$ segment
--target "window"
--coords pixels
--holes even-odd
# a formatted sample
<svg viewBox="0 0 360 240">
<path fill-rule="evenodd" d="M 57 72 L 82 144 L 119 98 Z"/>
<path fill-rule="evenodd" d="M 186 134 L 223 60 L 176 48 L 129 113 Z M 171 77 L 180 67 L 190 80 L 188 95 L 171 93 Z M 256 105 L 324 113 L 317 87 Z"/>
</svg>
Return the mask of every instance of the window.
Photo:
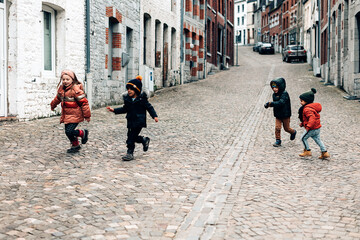
<svg viewBox="0 0 360 240">
<path fill-rule="evenodd" d="M 240 5 L 238 5 L 238 13 L 240 13 Z"/>
<path fill-rule="evenodd" d="M 244 4 L 242 4 L 242 12 L 244 12 Z"/>
<path fill-rule="evenodd" d="M 53 74 L 54 73 L 55 63 L 55 11 L 52 9 L 44 5 L 43 10 L 43 70 L 48 73 Z"/>
<path fill-rule="evenodd" d="M 221 28 L 218 28 L 218 40 L 217 51 L 221 53 L 222 53 L 222 44 L 223 36 L 223 32 Z"/>
<path fill-rule="evenodd" d="M 240 18 L 238 16 L 237 21 L 237 25 L 240 26 Z"/>
<path fill-rule="evenodd" d="M 242 25 L 244 25 L 244 17 L 242 17 Z"/>
<path fill-rule="evenodd" d="M 114 29 L 117 23 L 116 19 L 112 17 L 110 17 L 109 20 L 109 25 L 108 38 L 109 42 L 108 47 L 109 47 L 108 58 L 108 79 L 113 79 L 112 72 L 113 74 L 114 56 L 114 39 L 115 35 L 114 33 Z"/>
</svg>

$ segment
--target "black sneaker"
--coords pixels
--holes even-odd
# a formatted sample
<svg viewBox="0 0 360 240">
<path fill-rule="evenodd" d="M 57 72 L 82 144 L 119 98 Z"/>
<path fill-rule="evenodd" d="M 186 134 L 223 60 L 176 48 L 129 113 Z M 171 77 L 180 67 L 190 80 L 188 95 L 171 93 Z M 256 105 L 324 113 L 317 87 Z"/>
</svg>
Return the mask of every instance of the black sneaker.
<svg viewBox="0 0 360 240">
<path fill-rule="evenodd" d="M 281 140 L 277 139 L 275 143 L 272 145 L 275 147 L 280 147 L 281 145 Z"/>
<path fill-rule="evenodd" d="M 290 135 L 290 140 L 294 140 L 297 132 L 296 129 L 294 133 Z"/>
<path fill-rule="evenodd" d="M 134 159 L 134 158 L 133 154 L 129 153 L 128 153 L 122 157 L 122 160 L 125 161 L 130 161 Z"/>
<path fill-rule="evenodd" d="M 86 129 L 84 129 L 83 132 L 84 132 L 84 136 L 82 138 L 81 142 L 82 144 L 86 144 L 88 140 L 89 131 Z"/>
<path fill-rule="evenodd" d="M 69 150 L 68 148 L 67 153 L 74 153 L 79 152 L 79 151 L 81 148 L 81 146 L 79 145 L 75 146 L 72 146 Z"/>
<path fill-rule="evenodd" d="M 143 151 L 147 152 L 146 151 L 148 150 L 150 141 L 150 138 L 146 137 L 144 137 L 143 147 Z"/>
</svg>

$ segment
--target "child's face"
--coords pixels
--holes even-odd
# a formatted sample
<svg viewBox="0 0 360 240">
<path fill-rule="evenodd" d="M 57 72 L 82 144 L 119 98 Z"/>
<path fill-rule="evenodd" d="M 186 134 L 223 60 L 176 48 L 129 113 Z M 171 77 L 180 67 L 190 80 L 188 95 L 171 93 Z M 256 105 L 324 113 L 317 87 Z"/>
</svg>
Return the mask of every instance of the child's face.
<svg viewBox="0 0 360 240">
<path fill-rule="evenodd" d="M 272 90 L 275 92 L 273 93 L 278 93 L 279 89 L 277 87 L 273 87 Z"/>
<path fill-rule="evenodd" d="M 133 98 L 136 97 L 136 94 L 134 90 L 130 88 L 128 88 L 127 91 L 128 91 L 128 95 Z"/>
<path fill-rule="evenodd" d="M 64 74 L 62 78 L 62 82 L 65 87 L 67 87 L 71 85 L 73 81 L 71 77 L 65 74 Z"/>
<path fill-rule="evenodd" d="M 300 102 L 303 107 L 306 103 L 304 100 L 300 99 Z"/>
</svg>

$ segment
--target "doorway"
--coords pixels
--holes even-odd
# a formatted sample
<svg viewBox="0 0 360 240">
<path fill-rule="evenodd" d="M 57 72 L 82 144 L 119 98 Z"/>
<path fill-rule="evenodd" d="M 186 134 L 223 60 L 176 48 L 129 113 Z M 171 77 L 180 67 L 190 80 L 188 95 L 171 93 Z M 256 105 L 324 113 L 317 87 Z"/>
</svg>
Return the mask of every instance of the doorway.
<svg viewBox="0 0 360 240">
<path fill-rule="evenodd" d="M 7 106 L 6 99 L 6 67 L 5 69 L 6 63 L 6 33 L 5 29 L 6 23 L 6 18 L 5 5 L 4 0 L 0 0 L 0 116 L 6 116 L 6 104 Z"/>
</svg>

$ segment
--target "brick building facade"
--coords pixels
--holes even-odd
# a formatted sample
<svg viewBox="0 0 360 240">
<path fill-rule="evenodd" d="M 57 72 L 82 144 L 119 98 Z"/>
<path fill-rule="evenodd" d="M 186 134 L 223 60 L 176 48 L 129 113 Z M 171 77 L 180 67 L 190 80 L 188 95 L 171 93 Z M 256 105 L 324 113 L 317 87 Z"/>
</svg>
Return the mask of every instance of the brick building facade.
<svg viewBox="0 0 360 240">
<path fill-rule="evenodd" d="M 207 68 L 209 73 L 213 69 L 220 69 L 225 68 L 234 64 L 234 2 L 230 0 L 231 1 L 217 0 L 211 0 L 207 2 L 207 19 L 206 24 L 207 34 Z"/>
<path fill-rule="evenodd" d="M 187 82 L 205 78 L 205 35 L 205 0 L 184 0 L 184 6 L 185 12 L 183 20 L 182 39 L 183 44 L 182 52 L 183 56 L 182 69 L 183 82 Z"/>
<path fill-rule="evenodd" d="M 282 19 L 282 13 L 281 9 L 283 0 L 276 0 L 270 4 L 269 5 L 269 29 L 270 41 L 274 46 L 274 50 L 277 52 L 281 52 L 282 46 L 282 33 L 281 35 L 282 27 L 281 23 Z"/>
</svg>

